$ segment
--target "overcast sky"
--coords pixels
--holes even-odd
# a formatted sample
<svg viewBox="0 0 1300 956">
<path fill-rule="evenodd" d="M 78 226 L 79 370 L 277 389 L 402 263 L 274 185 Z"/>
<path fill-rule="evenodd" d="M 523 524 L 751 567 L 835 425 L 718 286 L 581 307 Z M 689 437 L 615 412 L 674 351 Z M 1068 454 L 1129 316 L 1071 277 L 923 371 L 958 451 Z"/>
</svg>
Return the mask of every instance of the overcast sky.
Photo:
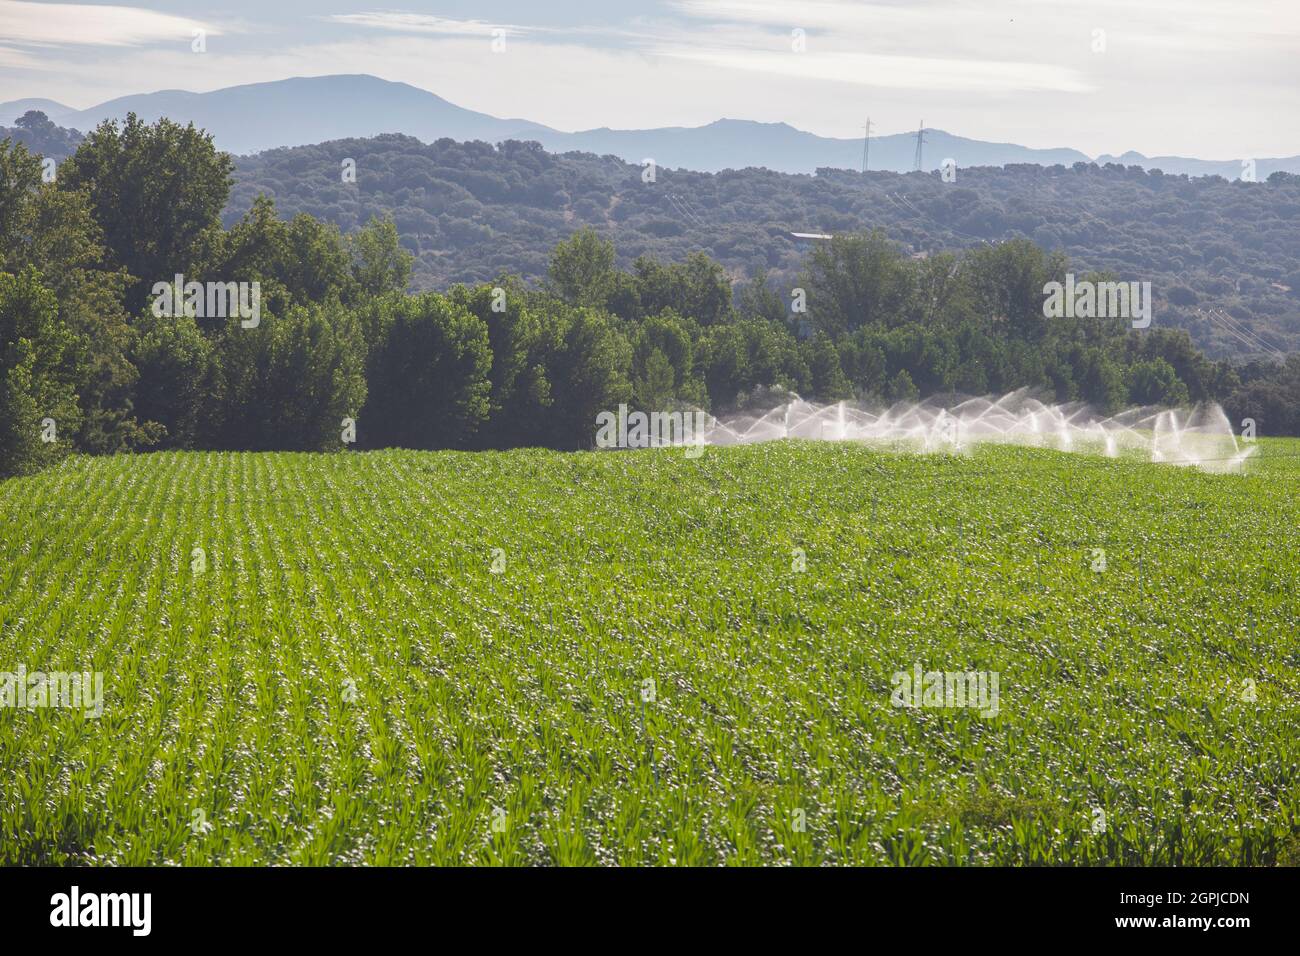
<svg viewBox="0 0 1300 956">
<path fill-rule="evenodd" d="M 178 88 L 197 91 L 298 75 L 366 73 L 419 86 L 460 105 L 499 116 L 522 117 L 564 130 L 702 124 L 723 117 L 783 122 L 824 135 L 860 136 L 867 115 L 879 134 L 914 129 L 919 122 L 968 137 L 1040 147 L 1071 146 L 1093 155 L 1129 150 L 1215 159 L 1300 155 L 1300 0 L 580 0 L 445 0 L 388 4 L 278 0 L 106 4 L 0 0 L 0 100 L 44 96 L 81 109 L 121 94 Z M 191 52 L 193 29 L 206 30 L 206 53 Z M 504 37 L 504 49 L 493 51 L 494 30 Z"/>
</svg>

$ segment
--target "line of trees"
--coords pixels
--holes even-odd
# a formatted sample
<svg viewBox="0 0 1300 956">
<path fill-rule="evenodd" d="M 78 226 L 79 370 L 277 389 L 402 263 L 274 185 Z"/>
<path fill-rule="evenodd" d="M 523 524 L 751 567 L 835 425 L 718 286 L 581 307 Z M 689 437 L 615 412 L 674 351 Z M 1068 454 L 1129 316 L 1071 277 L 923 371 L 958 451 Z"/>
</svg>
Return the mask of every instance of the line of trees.
<svg viewBox="0 0 1300 956">
<path fill-rule="evenodd" d="M 700 252 L 674 264 L 645 257 L 620 270 L 612 244 L 583 229 L 552 249 L 546 281 L 533 288 L 518 278 L 409 295 L 412 260 L 390 219 L 377 218 L 350 235 L 305 213 L 284 222 L 264 195 L 227 229 L 219 220 L 231 187 L 232 161 L 201 131 L 162 120 L 151 125 L 133 117 L 94 129 L 47 183 L 39 158 L 17 142 L 0 141 L 0 475 L 31 471 L 71 451 L 106 453 L 151 449 L 331 450 L 341 448 L 350 418 L 358 447 L 499 448 L 531 445 L 573 450 L 593 445 L 596 413 L 625 403 L 648 412 L 688 404 L 720 412 L 774 386 L 821 399 L 904 400 L 946 391 L 979 394 L 1035 385 L 1062 400 L 1086 400 L 1102 409 L 1222 399 L 1234 415 L 1252 415 L 1263 434 L 1300 430 L 1300 363 L 1237 369 L 1199 354 L 1184 331 L 1132 332 L 1122 320 L 1043 318 L 1043 285 L 1063 278 L 1068 262 L 1026 240 L 915 260 L 879 232 L 833 240 L 814 249 L 796 288 L 778 289 L 761 273 L 736 288 L 721 265 Z M 180 274 L 188 281 L 260 284 L 261 321 L 155 313 L 152 288 Z"/>
<path fill-rule="evenodd" d="M 228 226 L 264 191 L 275 194 L 285 215 L 308 212 L 351 231 L 377 213 L 392 213 L 404 246 L 417 255 L 411 280 L 420 289 L 443 289 L 456 282 L 492 281 L 504 271 L 539 283 L 546 276 L 548 251 L 577 227 L 590 226 L 615 243 L 623 268 L 642 255 L 678 262 L 694 251 L 705 251 L 738 278 L 764 267 L 785 289 L 798 284 L 805 256 L 790 230 L 844 234 L 880 228 L 911 251 L 931 253 L 1020 239 L 1069 254 L 1076 271 L 1108 270 L 1151 282 L 1161 325 L 1188 329 L 1196 345 L 1215 358 L 1244 359 L 1265 354 L 1205 315 L 1219 309 L 1275 349 L 1300 348 L 1300 176 L 1276 171 L 1265 182 L 1228 181 L 1218 176 L 1190 177 L 1111 165 L 968 167 L 958 152 L 959 174 L 949 183 L 938 173 L 819 169 L 813 177 L 753 168 L 708 173 L 658 167 L 653 184 L 643 181 L 643 167 L 608 155 L 545 152 L 536 142 L 423 142 L 408 136 L 388 134 L 269 151 L 236 159 L 235 184 L 224 220 Z M 343 181 L 339 173 L 344 159 L 355 164 L 356 180 Z"/>
</svg>

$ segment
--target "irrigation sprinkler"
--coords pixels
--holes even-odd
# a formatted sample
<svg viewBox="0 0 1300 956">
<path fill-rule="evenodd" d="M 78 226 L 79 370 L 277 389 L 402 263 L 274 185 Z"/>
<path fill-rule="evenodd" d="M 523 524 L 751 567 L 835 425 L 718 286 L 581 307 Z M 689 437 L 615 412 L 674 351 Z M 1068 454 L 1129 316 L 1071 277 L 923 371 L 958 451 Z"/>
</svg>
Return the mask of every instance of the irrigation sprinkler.
<svg viewBox="0 0 1300 956">
<path fill-rule="evenodd" d="M 1132 456 L 1214 472 L 1237 471 L 1256 450 L 1256 445 L 1239 443 L 1223 409 L 1210 403 L 1182 409 L 1133 408 L 1108 417 L 1081 403 L 1044 404 L 1024 389 L 999 397 L 970 398 L 952 404 L 935 401 L 896 404 L 885 408 L 841 401 L 833 404 L 816 404 L 795 396 L 763 413 L 739 412 L 724 419 L 711 419 L 702 440 L 708 445 L 733 445 L 788 438 L 863 442 L 911 446 L 923 451 L 955 451 L 982 443 L 1030 445 L 1066 452 L 1109 457 Z"/>
</svg>

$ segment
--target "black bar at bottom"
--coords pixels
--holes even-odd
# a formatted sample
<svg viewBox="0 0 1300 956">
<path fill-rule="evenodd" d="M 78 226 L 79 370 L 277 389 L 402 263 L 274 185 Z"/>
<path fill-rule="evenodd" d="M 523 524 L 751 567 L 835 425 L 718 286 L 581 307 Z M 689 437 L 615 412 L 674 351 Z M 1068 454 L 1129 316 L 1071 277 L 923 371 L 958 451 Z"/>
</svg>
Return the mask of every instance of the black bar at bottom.
<svg viewBox="0 0 1300 956">
<path fill-rule="evenodd" d="M 1059 939 L 1138 938 L 1183 940 L 1193 935 L 1223 943 L 1285 934 L 1295 926 L 1295 869 L 916 869 L 726 870 L 246 869 L 10 869 L 0 870 L 0 914 L 7 944 L 29 936 L 78 936 L 81 944 L 113 937 L 129 945 L 146 941 L 219 943 L 241 941 L 339 944 L 349 939 L 374 945 L 393 932 L 418 935 L 431 929 L 487 932 L 494 943 L 515 932 L 525 941 L 624 942 L 640 937 L 682 940 L 672 928 L 681 919 L 701 928 L 696 942 L 713 934 L 728 942 L 803 928 L 814 942 L 826 932 L 866 934 L 921 931 L 926 938 L 972 940 L 971 931 L 1009 940 L 1022 933 L 1050 932 Z"/>
</svg>

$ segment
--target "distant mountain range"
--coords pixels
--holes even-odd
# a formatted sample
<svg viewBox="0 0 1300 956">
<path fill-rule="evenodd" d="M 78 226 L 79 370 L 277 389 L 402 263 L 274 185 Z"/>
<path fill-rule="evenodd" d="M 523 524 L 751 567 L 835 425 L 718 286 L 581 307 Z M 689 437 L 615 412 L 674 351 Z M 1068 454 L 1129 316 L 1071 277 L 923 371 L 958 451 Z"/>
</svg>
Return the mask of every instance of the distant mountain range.
<svg viewBox="0 0 1300 956">
<path fill-rule="evenodd" d="M 642 130 L 595 129 L 568 133 L 523 119 L 503 119 L 459 107 L 428 91 L 365 74 L 297 78 L 231 87 L 205 93 L 171 90 L 120 97 L 80 111 L 47 99 L 32 98 L 0 103 L 0 126 L 7 126 L 28 110 L 41 110 L 57 125 L 88 131 L 104 119 L 123 119 L 130 111 L 151 122 L 164 116 L 183 123 L 190 122 L 211 132 L 220 148 L 239 154 L 396 132 L 431 142 L 441 138 L 498 142 L 508 139 L 535 140 L 550 152 L 585 151 L 638 163 L 652 158 L 659 166 L 713 172 L 729 168 L 762 167 L 786 173 L 811 173 L 822 167 L 861 169 L 863 140 L 821 137 L 784 124 L 724 119 L 699 127 L 672 127 Z M 963 138 L 937 129 L 927 129 L 922 167 L 932 171 L 950 157 L 961 167 L 1032 163 L 1041 165 L 1114 162 L 1197 176 L 1216 174 L 1235 180 L 1242 172 L 1241 160 L 1213 161 L 1179 157 L 1146 157 L 1136 152 L 1094 158 L 1070 148 L 1042 149 Z M 870 169 L 906 172 L 915 168 L 915 133 L 875 136 L 870 143 Z M 1256 159 L 1255 176 L 1262 180 L 1277 169 L 1300 174 L 1300 156 Z"/>
</svg>

